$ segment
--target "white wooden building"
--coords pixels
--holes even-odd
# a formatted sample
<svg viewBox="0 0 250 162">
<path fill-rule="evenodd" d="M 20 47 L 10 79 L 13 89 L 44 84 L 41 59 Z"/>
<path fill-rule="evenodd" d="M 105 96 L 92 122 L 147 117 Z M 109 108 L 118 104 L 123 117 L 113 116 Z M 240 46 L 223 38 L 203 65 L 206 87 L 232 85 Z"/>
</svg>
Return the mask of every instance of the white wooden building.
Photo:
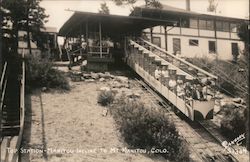
<svg viewBox="0 0 250 162">
<path fill-rule="evenodd" d="M 175 54 L 179 53 L 181 57 L 201 57 L 216 58 L 226 60 L 233 60 L 233 54 L 240 54 L 244 48 L 244 43 L 240 39 L 237 34 L 237 27 L 246 20 L 242 19 L 203 14 L 198 13 L 165 5 L 164 4 L 162 9 L 158 9 L 147 7 L 136 7 L 134 11 L 131 14 L 131 16 L 147 17 L 175 21 L 175 25 L 171 26 L 158 26 L 151 28 L 145 29 L 144 32 L 150 41 L 155 44 L 163 48 L 170 53 Z"/>
</svg>

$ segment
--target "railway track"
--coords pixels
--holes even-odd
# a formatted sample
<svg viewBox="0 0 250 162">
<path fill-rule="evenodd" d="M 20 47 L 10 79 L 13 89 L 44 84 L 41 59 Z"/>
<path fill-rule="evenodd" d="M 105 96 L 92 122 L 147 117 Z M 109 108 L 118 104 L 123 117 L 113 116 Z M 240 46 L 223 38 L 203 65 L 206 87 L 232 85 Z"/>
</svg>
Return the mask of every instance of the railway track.
<svg viewBox="0 0 250 162">
<path fill-rule="evenodd" d="M 142 93 L 141 93 L 143 98 L 151 103 L 151 107 L 154 107 L 156 110 L 163 107 L 166 111 L 166 113 L 176 126 L 177 129 L 182 136 L 183 136 L 190 148 L 190 156 L 194 161 L 211 162 L 238 162 L 238 160 L 221 145 L 221 143 L 224 139 L 216 132 L 212 132 L 215 131 L 211 127 L 206 121 L 200 122 L 194 122 L 185 117 L 181 115 L 177 115 L 173 106 L 161 97 L 155 90 L 142 80 L 136 78 L 134 84 L 137 90 L 141 89 Z"/>
</svg>

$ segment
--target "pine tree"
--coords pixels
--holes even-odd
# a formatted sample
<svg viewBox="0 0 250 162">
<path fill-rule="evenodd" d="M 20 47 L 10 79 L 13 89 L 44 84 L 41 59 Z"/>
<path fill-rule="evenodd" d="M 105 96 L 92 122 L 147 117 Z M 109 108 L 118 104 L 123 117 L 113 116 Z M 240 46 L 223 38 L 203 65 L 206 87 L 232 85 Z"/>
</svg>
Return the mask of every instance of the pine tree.
<svg viewBox="0 0 250 162">
<path fill-rule="evenodd" d="M 106 3 L 107 2 L 105 2 L 101 4 L 101 10 L 100 8 L 99 13 L 106 14 L 110 14 L 110 11 Z"/>
</svg>

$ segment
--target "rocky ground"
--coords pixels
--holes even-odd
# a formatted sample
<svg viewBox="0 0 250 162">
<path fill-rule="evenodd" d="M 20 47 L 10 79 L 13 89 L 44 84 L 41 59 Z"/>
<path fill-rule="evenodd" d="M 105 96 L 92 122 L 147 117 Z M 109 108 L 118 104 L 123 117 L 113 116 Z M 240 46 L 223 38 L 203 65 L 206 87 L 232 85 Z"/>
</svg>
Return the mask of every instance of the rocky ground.
<svg viewBox="0 0 250 162">
<path fill-rule="evenodd" d="M 117 130 L 113 119 L 109 114 L 103 115 L 104 107 L 97 104 L 97 96 L 101 88 L 111 86 L 114 88 L 126 90 L 128 86 L 126 77 L 120 76 L 119 78 L 106 72 L 102 77 L 98 76 L 98 79 L 93 79 L 97 74 L 85 74 L 85 76 L 80 77 L 81 82 L 71 82 L 72 91 L 68 92 L 64 92 L 52 91 L 48 92 L 38 91 L 34 92 L 26 97 L 26 106 L 27 110 L 26 117 L 24 135 L 21 151 L 21 162 L 40 162 L 44 161 L 55 162 L 128 162 L 161 162 L 165 160 L 160 157 L 149 157 L 146 155 L 138 153 L 130 153 L 126 149 L 127 146 L 123 143 Z"/>
</svg>

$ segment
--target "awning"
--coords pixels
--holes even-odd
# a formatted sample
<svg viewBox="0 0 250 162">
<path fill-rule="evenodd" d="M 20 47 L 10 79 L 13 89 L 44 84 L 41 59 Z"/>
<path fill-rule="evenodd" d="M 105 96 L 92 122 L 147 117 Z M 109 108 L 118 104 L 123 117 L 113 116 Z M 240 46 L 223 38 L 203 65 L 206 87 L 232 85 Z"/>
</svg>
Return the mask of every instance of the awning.
<svg viewBox="0 0 250 162">
<path fill-rule="evenodd" d="M 102 29 L 103 32 L 111 34 L 124 34 L 126 33 L 140 31 L 147 28 L 159 25 L 172 25 L 177 22 L 156 19 L 146 18 L 131 16 L 125 16 L 111 15 L 95 13 L 83 12 L 77 12 L 79 11 L 75 12 L 61 28 L 59 32 L 60 37 L 61 36 L 66 36 L 73 37 L 79 35 L 80 33 L 85 34 L 86 28 L 86 24 L 89 23 L 101 23 Z"/>
</svg>

